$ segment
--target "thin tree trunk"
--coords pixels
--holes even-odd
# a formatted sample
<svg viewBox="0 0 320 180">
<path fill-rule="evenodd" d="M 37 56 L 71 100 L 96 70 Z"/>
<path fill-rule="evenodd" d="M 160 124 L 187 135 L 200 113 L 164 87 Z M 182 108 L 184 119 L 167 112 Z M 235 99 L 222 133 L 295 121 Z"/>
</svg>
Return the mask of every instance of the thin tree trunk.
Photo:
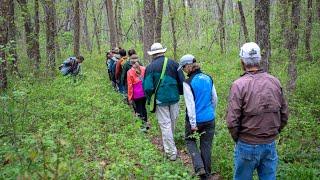
<svg viewBox="0 0 320 180">
<path fill-rule="evenodd" d="M 261 66 L 264 70 L 268 72 L 269 68 L 269 60 L 271 52 L 270 41 L 269 35 L 270 31 L 270 22 L 269 18 L 270 12 L 270 0 L 256 0 L 255 3 L 255 38 L 258 45 L 260 46 L 261 50 Z"/>
<path fill-rule="evenodd" d="M 110 38 L 111 48 L 116 48 L 118 45 L 117 35 L 115 21 L 115 17 L 113 11 L 113 9 L 112 0 L 106 0 L 105 3 L 107 10 L 108 23 L 110 31 L 109 30 L 110 34 L 109 32 Z"/>
<path fill-rule="evenodd" d="M 189 7 L 188 6 L 188 1 L 184 0 L 182 0 L 183 2 L 183 12 L 184 24 L 186 32 L 187 37 L 190 38 L 191 38 L 190 33 L 189 26 L 187 18 L 187 11 Z"/>
<path fill-rule="evenodd" d="M 173 7 L 172 9 L 171 2 L 172 1 L 168 0 L 169 14 L 171 25 L 172 31 L 173 47 L 174 53 L 173 51 L 174 55 L 174 58 L 176 61 L 177 57 L 177 41 L 176 37 L 175 22 L 175 10 Z"/>
<path fill-rule="evenodd" d="M 40 55 L 39 38 L 40 26 L 39 9 L 39 1 L 37 0 L 35 0 L 34 3 L 35 16 L 34 19 L 34 35 L 35 41 L 33 49 L 34 53 L 34 61 L 35 59 L 34 66 L 34 70 L 36 74 L 39 72 L 40 68 L 40 59 L 41 59 Z"/>
<path fill-rule="evenodd" d="M 151 58 L 147 53 L 147 51 L 150 50 L 151 45 L 154 43 L 154 30 L 155 4 L 154 0 L 145 0 L 144 3 L 144 35 L 143 39 L 144 43 L 144 59 L 148 62 L 152 61 L 151 60 Z"/>
<path fill-rule="evenodd" d="M 45 9 L 46 17 L 46 35 L 47 43 L 46 47 L 47 59 L 47 68 L 49 71 L 49 75 L 52 76 L 54 75 L 55 66 L 56 66 L 55 62 L 56 48 L 55 42 L 56 42 L 56 17 L 56 13 L 54 0 L 49 0 L 51 1 L 44 1 L 43 0 Z"/>
<path fill-rule="evenodd" d="M 311 46 L 310 42 L 312 34 L 312 14 L 313 16 L 312 9 L 312 0 L 308 0 L 307 3 L 307 17 L 305 31 L 305 36 L 306 36 L 305 40 L 306 56 L 306 60 L 310 61 L 314 60 L 313 59 L 311 52 Z"/>
<path fill-rule="evenodd" d="M 317 9 L 318 19 L 320 22 L 320 0 L 317 0 Z"/>
<path fill-rule="evenodd" d="M 73 14 L 72 9 L 72 4 L 71 0 L 67 0 L 69 6 L 67 6 L 65 10 L 66 16 L 66 18 L 64 24 L 64 31 L 70 31 L 71 27 L 72 15 Z"/>
<path fill-rule="evenodd" d="M 284 48 L 286 48 L 286 50 L 288 46 L 287 42 L 288 36 L 289 31 L 288 33 L 288 0 L 280 0 L 280 23 L 281 31 L 279 39 L 280 38 L 286 42 L 282 44 L 284 44 Z"/>
<path fill-rule="evenodd" d="M 134 1 L 136 2 L 137 10 L 137 30 L 140 42 L 143 42 L 143 26 L 142 17 L 140 3 L 139 1 Z"/>
<path fill-rule="evenodd" d="M 155 42 L 157 42 L 161 43 L 161 32 L 162 24 L 163 8 L 163 0 L 158 0 L 157 9 L 156 21 L 155 28 Z"/>
<path fill-rule="evenodd" d="M 95 12 L 95 6 L 94 2 L 95 0 L 90 1 L 92 2 L 92 10 L 94 25 L 94 34 L 96 38 L 96 41 L 98 49 L 99 54 L 101 53 L 100 40 L 99 33 L 99 29 L 97 20 Z"/>
<path fill-rule="evenodd" d="M 9 1 L 8 14 L 8 41 L 10 42 L 9 53 L 12 58 L 11 67 L 11 73 L 15 74 L 20 77 L 22 77 L 21 76 L 18 69 L 18 58 L 16 50 L 16 29 L 14 15 L 15 17 L 14 6 L 14 1 Z"/>
<path fill-rule="evenodd" d="M 238 0 L 238 5 L 240 16 L 241 25 L 242 27 L 245 38 L 245 41 L 248 42 L 249 42 L 249 38 L 248 31 L 246 24 L 246 21 L 242 5 L 242 1 L 240 0 Z"/>
<path fill-rule="evenodd" d="M 221 54 L 224 54 L 226 52 L 225 47 L 225 27 L 224 14 L 225 4 L 225 0 L 222 0 L 221 5 L 220 4 L 219 0 L 216 0 L 217 6 L 218 6 L 219 14 L 219 25 L 220 37 L 219 35 L 220 43 L 220 48 Z"/>
<path fill-rule="evenodd" d="M 6 89 L 7 87 L 7 63 L 5 51 L 5 47 L 7 46 L 8 40 L 8 13 L 9 1 L 11 0 L 1 0 L 0 3 L 0 18 L 1 16 L 0 23 L 0 46 L 3 46 L 3 48 L 0 48 L 0 89 L 1 91 Z"/>
<path fill-rule="evenodd" d="M 299 31 L 298 31 L 300 20 L 300 1 L 298 0 L 292 0 L 291 22 L 290 35 L 289 40 L 288 38 L 289 52 L 289 57 L 290 55 L 288 70 L 288 74 L 290 78 L 288 84 L 288 90 L 289 92 L 293 92 L 294 91 L 296 87 L 297 71 L 296 65 L 297 55 L 297 51 L 299 39 Z"/>
<path fill-rule="evenodd" d="M 118 42 L 118 44 L 121 44 L 122 42 L 122 27 L 121 23 L 122 19 L 122 13 L 121 0 L 116 0 L 115 9 L 115 18 L 116 30 Z"/>
<path fill-rule="evenodd" d="M 80 54 L 80 9 L 79 0 L 75 0 L 74 9 L 74 40 L 73 38 L 74 42 L 74 46 L 73 48 L 74 54 L 75 56 L 79 56 Z"/>
<path fill-rule="evenodd" d="M 88 1 L 82 1 L 80 5 L 81 7 L 81 11 L 82 23 L 83 21 L 82 26 L 83 34 L 86 46 L 87 51 L 92 52 L 92 46 L 88 30 L 87 17 L 87 9 L 88 9 L 87 5 Z"/>
</svg>

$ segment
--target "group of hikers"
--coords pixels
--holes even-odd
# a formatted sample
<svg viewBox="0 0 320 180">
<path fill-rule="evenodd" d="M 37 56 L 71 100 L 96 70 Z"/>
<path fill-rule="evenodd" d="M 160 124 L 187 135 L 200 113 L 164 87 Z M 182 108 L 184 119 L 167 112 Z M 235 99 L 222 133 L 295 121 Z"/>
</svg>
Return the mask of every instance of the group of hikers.
<svg viewBox="0 0 320 180">
<path fill-rule="evenodd" d="M 161 131 L 164 150 L 167 158 L 173 161 L 177 160 L 177 150 L 174 140 L 174 134 L 176 122 L 179 112 L 179 101 L 180 95 L 184 96 L 186 108 L 185 117 L 185 140 L 188 151 L 191 157 L 195 173 L 200 179 L 209 179 L 211 175 L 211 161 L 212 145 L 215 129 L 216 110 L 218 99 L 213 78 L 209 75 L 202 72 L 198 61 L 192 54 L 187 54 L 181 57 L 179 63 L 165 56 L 166 48 L 159 43 L 154 43 L 148 52 L 153 60 L 145 67 L 140 63 L 139 58 L 134 49 L 128 50 L 128 56 L 124 49 L 120 48 L 113 49 L 107 52 L 106 63 L 109 77 L 115 90 L 123 94 L 127 102 L 134 107 L 135 112 L 143 122 L 142 130 L 147 131 L 150 127 L 148 123 L 146 104 L 150 104 L 150 111 L 155 113 Z M 275 140 L 288 121 L 288 107 L 281 86 L 280 81 L 260 68 L 261 55 L 259 46 L 255 42 L 244 43 L 240 50 L 240 63 L 244 72 L 238 80 L 234 81 L 230 89 L 226 119 L 228 129 L 235 143 L 234 156 L 234 179 L 252 179 L 255 169 L 260 179 L 276 179 L 276 173 L 278 158 Z M 194 137 L 195 133 L 199 134 L 200 138 Z M 198 148 L 197 141 L 200 140 Z M 184 72 L 187 76 L 185 79 Z"/>
</svg>

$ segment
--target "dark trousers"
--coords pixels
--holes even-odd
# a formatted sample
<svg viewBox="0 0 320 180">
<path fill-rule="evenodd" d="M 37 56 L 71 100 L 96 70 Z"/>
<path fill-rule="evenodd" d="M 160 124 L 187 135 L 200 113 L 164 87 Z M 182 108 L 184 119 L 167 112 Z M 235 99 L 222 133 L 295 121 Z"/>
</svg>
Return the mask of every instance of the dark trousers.
<svg viewBox="0 0 320 180">
<path fill-rule="evenodd" d="M 200 140 L 200 148 L 198 148 L 197 143 L 197 139 L 189 136 L 194 134 L 191 130 L 191 126 L 190 125 L 188 116 L 186 116 L 185 129 L 185 135 L 186 145 L 190 155 L 192 159 L 194 169 L 196 173 L 202 168 L 204 168 L 207 174 L 203 176 L 207 177 L 210 176 L 211 172 L 211 158 L 212 144 L 214 135 L 215 125 L 214 121 L 212 121 L 201 123 L 197 123 L 198 131 L 197 131 L 200 135 L 201 133 Z"/>
<path fill-rule="evenodd" d="M 140 118 L 141 119 L 143 120 L 143 123 L 147 122 L 147 113 L 145 105 L 146 105 L 146 98 L 144 97 L 142 98 L 136 99 L 134 100 L 135 108 L 135 112 L 139 114 L 138 115 Z"/>
</svg>

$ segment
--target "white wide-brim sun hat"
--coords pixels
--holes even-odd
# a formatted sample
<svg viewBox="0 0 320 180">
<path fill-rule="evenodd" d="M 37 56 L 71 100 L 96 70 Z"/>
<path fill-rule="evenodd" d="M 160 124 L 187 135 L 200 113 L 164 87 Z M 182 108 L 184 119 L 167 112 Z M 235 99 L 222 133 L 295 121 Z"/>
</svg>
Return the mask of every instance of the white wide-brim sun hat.
<svg viewBox="0 0 320 180">
<path fill-rule="evenodd" d="M 159 43 L 155 43 L 151 46 L 150 51 L 146 52 L 150 55 L 154 55 L 155 54 L 162 53 L 166 52 L 167 48 L 165 48 Z"/>
</svg>

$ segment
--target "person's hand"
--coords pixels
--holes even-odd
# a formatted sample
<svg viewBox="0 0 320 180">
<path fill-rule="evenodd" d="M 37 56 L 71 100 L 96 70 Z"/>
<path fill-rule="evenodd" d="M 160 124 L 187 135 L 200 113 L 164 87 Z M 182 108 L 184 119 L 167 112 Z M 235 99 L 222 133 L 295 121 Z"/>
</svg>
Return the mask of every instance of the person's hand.
<svg viewBox="0 0 320 180">
<path fill-rule="evenodd" d="M 193 128 L 191 128 L 191 131 L 194 132 L 198 130 L 197 126 Z"/>
</svg>

